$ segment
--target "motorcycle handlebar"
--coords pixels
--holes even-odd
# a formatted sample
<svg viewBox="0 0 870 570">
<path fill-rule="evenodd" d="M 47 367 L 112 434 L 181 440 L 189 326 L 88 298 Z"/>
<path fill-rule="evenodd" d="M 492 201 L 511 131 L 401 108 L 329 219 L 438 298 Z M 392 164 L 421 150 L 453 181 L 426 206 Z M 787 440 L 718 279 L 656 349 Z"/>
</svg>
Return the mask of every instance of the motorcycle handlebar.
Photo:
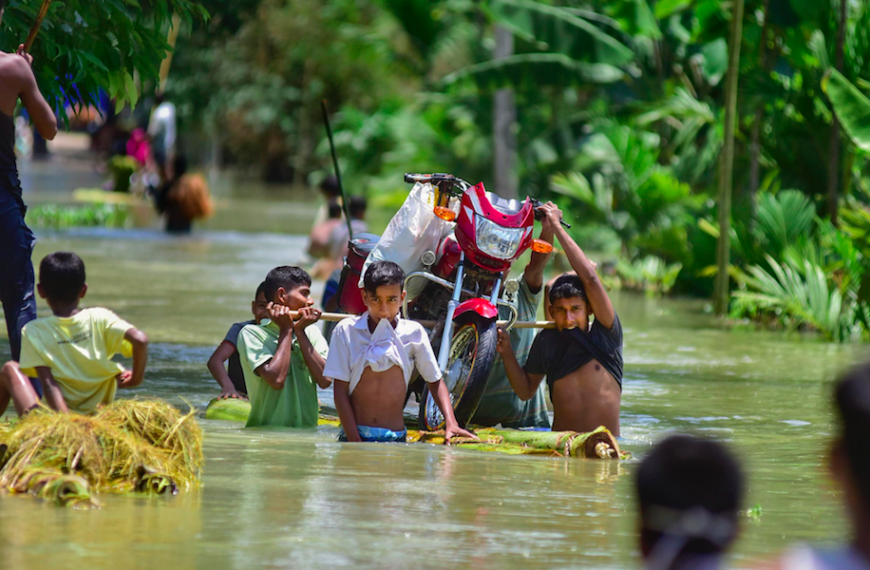
<svg viewBox="0 0 870 570">
<path fill-rule="evenodd" d="M 534 215 L 535 219 L 539 221 L 543 219 L 543 213 L 539 211 L 539 207 L 543 204 L 541 201 L 535 198 L 531 198 L 532 203 L 535 213 Z M 565 228 L 570 229 L 572 226 L 563 219 L 559 221 Z"/>
<path fill-rule="evenodd" d="M 434 183 L 441 182 L 463 182 L 452 174 L 440 173 L 430 174 L 404 173 L 404 181 L 407 183 L 421 183 L 430 182 Z M 531 198 L 533 206 L 535 210 L 535 219 L 540 221 L 543 216 L 537 209 L 543 204 L 535 198 Z M 571 225 L 563 220 L 559 222 L 565 227 L 570 229 Z"/>
<path fill-rule="evenodd" d="M 459 181 L 453 174 L 440 173 L 430 174 L 406 173 L 404 175 L 404 181 L 407 183 L 416 183 L 452 181 Z"/>
</svg>

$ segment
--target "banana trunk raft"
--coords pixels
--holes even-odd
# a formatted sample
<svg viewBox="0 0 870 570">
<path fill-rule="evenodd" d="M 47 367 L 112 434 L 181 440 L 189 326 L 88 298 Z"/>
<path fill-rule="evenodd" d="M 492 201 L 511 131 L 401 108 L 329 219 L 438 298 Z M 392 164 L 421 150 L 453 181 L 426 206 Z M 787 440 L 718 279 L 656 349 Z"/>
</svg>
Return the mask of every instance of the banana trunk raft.
<svg viewBox="0 0 870 570">
<path fill-rule="evenodd" d="M 118 400 L 92 416 L 56 413 L 45 408 L 35 409 L 19 420 L 0 424 L 0 489 L 12 493 L 29 493 L 65 506 L 82 507 L 99 507 L 96 493 L 176 494 L 179 489 L 197 488 L 203 463 L 202 432 L 192 410 L 185 415 L 168 403 L 155 399 Z"/>
<path fill-rule="evenodd" d="M 604 426 L 588 433 L 568 432 L 533 431 L 506 429 L 482 428 L 474 429 L 481 441 L 465 438 L 454 438 L 451 444 L 468 449 L 487 452 L 495 452 L 513 455 L 543 455 L 573 457 L 596 459 L 628 459 L 631 455 L 621 450 L 616 439 Z M 210 401 L 205 413 L 205 419 L 237 421 L 246 421 L 250 411 L 250 403 L 244 400 L 232 399 Z M 407 442 L 416 442 L 438 444 L 444 444 L 444 432 L 427 432 L 409 428 Z M 321 414 L 319 425 L 339 426 L 339 421 L 336 416 Z"/>
</svg>

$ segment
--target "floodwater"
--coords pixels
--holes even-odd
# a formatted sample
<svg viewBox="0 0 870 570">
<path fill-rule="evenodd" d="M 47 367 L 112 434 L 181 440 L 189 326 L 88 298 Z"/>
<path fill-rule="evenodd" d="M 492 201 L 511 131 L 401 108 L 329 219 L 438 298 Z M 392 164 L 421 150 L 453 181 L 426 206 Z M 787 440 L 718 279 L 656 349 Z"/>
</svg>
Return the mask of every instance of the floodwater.
<svg viewBox="0 0 870 570">
<path fill-rule="evenodd" d="M 638 568 L 632 483 L 637 459 L 621 463 L 487 454 L 426 445 L 339 444 L 334 427 L 312 430 L 242 429 L 238 423 L 204 421 L 206 463 L 202 489 L 170 498 L 145 499 L 104 496 L 102 511 L 72 511 L 26 497 L 0 497 L 0 568 L 263 568 Z M 746 517 L 733 561 L 738 566 L 774 553 L 794 541 L 830 542 L 842 539 L 846 530 L 837 495 L 825 475 L 826 448 L 832 431 L 831 384 L 838 371 L 866 355 L 863 346 L 826 344 L 811 338 L 747 330 L 726 330 L 705 311 L 705 302 L 614 294 L 614 302 L 625 328 L 625 386 L 622 419 L 625 447 L 638 458 L 646 453 L 651 442 L 672 431 L 700 433 L 731 442 L 750 473 L 747 507 L 760 506 L 760 517 Z M 131 230 L 79 230 L 40 233 L 34 260 L 58 249 L 77 251 L 87 263 L 89 291 L 84 305 L 109 307 L 148 333 L 152 341 L 146 384 L 126 395 L 154 395 L 201 409 L 219 392 L 204 363 L 231 323 L 248 318 L 252 292 L 271 266 L 303 262 L 304 237 L 274 233 L 286 219 L 285 232 L 304 231 L 315 209 L 310 198 L 284 199 L 280 193 L 247 199 L 242 186 L 221 199 L 234 206 L 192 237 L 168 238 L 154 227 Z M 30 202 L 46 200 L 38 192 L 26 197 Z M 9 358 L 5 341 L 0 348 L 0 358 Z M 332 401 L 329 392 L 320 393 L 323 403 Z"/>
</svg>

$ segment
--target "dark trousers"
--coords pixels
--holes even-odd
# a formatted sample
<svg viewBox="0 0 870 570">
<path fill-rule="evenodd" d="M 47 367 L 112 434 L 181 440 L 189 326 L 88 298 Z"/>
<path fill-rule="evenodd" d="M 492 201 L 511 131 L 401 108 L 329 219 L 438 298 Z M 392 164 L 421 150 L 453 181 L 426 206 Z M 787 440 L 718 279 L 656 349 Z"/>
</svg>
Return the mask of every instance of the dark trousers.
<svg viewBox="0 0 870 570">
<path fill-rule="evenodd" d="M 36 241 L 32 232 L 25 223 L 24 216 L 26 209 L 21 199 L 0 185 L 0 302 L 2 302 L 13 360 L 18 361 L 20 357 L 21 343 L 21 331 L 25 324 L 36 318 L 36 301 L 34 295 L 34 272 L 31 260 L 32 251 Z M 37 392 L 41 394 L 40 382 L 32 380 Z"/>
</svg>

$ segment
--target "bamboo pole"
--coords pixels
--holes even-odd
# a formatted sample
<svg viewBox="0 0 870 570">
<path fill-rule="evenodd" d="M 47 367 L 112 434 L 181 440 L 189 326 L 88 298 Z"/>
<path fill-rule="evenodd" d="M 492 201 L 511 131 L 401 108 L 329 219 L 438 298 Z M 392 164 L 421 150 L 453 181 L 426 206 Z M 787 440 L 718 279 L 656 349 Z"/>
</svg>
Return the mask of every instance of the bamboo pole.
<svg viewBox="0 0 870 570">
<path fill-rule="evenodd" d="M 28 53 L 32 46 L 43 21 L 46 15 L 52 0 L 43 0 L 42 4 L 35 20 L 24 43 L 24 52 Z"/>
<path fill-rule="evenodd" d="M 546 329 L 550 329 L 555 328 L 555 323 L 551 321 L 517 321 L 512 328 L 521 329 L 539 328 Z M 321 313 L 320 320 L 331 322 L 338 322 L 344 319 L 359 316 L 353 314 L 325 312 Z M 431 328 L 435 326 L 438 321 L 432 320 L 414 320 L 427 328 Z M 298 319 L 301 314 L 297 311 L 293 311 L 289 314 L 294 320 Z M 504 327 L 510 322 L 506 320 L 497 321 L 497 326 Z"/>
<path fill-rule="evenodd" d="M 480 439 L 455 437 L 450 443 L 455 446 L 478 451 L 493 452 L 514 455 L 524 455 L 535 454 L 593 459 L 629 459 L 631 454 L 622 451 L 615 437 L 605 427 L 600 427 L 588 433 L 571 432 L 531 431 L 509 429 L 477 428 L 472 429 Z M 211 401 L 205 413 L 205 419 L 232 421 L 246 421 L 252 405 L 246 400 L 225 399 Z M 427 443 L 441 445 L 445 443 L 445 431 L 429 432 L 408 428 L 407 439 L 409 443 Z M 323 407 L 319 416 L 318 425 L 340 427 L 340 421 L 333 408 Z"/>
</svg>

